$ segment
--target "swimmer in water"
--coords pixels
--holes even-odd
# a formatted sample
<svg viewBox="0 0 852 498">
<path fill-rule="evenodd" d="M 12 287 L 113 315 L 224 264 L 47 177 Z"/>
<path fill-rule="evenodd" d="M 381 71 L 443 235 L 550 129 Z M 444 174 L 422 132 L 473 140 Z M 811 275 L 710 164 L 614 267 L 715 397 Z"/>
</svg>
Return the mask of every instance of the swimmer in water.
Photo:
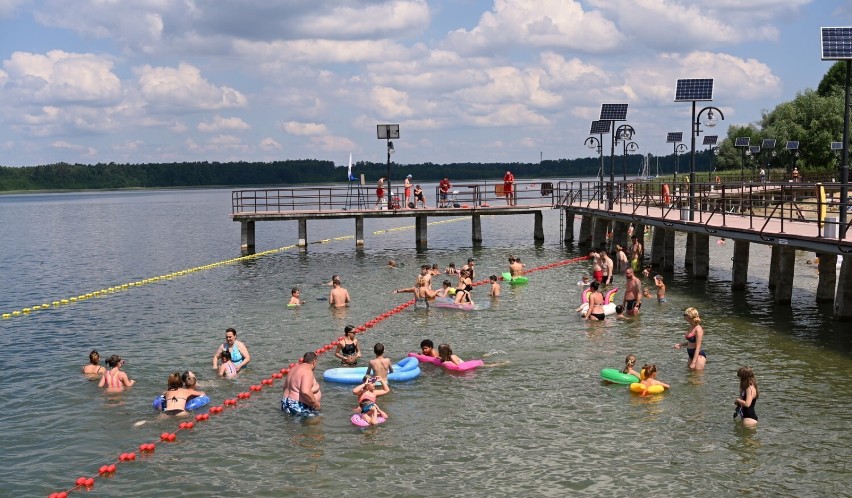
<svg viewBox="0 0 852 498">
<path fill-rule="evenodd" d="M 89 363 L 82 367 L 82 373 L 93 380 L 98 376 L 104 373 L 106 369 L 99 364 L 100 357 L 97 350 L 92 350 L 89 355 Z"/>
</svg>

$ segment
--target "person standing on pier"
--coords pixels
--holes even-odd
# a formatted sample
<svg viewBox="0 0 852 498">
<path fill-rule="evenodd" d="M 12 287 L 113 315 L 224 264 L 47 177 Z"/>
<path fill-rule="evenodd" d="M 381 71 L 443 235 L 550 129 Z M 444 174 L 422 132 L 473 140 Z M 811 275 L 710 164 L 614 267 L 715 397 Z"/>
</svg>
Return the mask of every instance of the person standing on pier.
<svg viewBox="0 0 852 498">
<path fill-rule="evenodd" d="M 516 199 L 514 190 L 515 178 L 511 171 L 507 171 L 504 176 L 504 185 L 503 192 L 506 197 L 507 203 L 510 207 L 516 205 Z"/>
<path fill-rule="evenodd" d="M 408 174 L 404 181 L 404 205 L 410 207 L 414 207 L 412 203 L 411 190 L 412 185 L 410 181 L 413 175 Z"/>
<path fill-rule="evenodd" d="M 340 280 L 335 279 L 332 283 L 333 288 L 330 292 L 328 300 L 331 307 L 343 307 L 349 304 L 350 298 L 348 291 L 341 286 Z"/>
<path fill-rule="evenodd" d="M 439 182 L 440 198 L 439 207 L 449 207 L 448 195 L 451 185 L 447 177 L 445 177 Z"/>
<path fill-rule="evenodd" d="M 384 195 L 384 184 L 385 178 L 380 176 L 377 183 L 376 193 L 377 201 L 374 207 L 376 209 L 380 209 L 383 203 Z"/>
</svg>

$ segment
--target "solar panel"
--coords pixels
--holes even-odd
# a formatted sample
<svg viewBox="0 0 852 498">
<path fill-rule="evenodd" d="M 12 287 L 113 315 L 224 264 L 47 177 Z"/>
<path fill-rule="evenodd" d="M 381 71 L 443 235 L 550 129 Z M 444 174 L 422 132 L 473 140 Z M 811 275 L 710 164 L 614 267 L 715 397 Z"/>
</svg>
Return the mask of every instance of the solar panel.
<svg viewBox="0 0 852 498">
<path fill-rule="evenodd" d="M 628 104 L 602 104 L 600 116 L 599 120 L 616 121 L 622 121 L 626 120 Z"/>
<path fill-rule="evenodd" d="M 755 155 L 761 152 L 761 146 L 755 145 L 749 147 L 749 149 L 752 155 Z"/>
<path fill-rule="evenodd" d="M 590 130 L 589 134 L 605 134 L 609 133 L 611 121 L 599 120 L 595 120 L 597 121 L 592 121 Z"/>
<path fill-rule="evenodd" d="M 677 143 L 682 142 L 683 132 L 669 132 L 667 135 L 666 143 Z"/>
<path fill-rule="evenodd" d="M 749 147 L 750 141 L 750 137 L 737 137 L 735 143 L 735 147 Z"/>
<path fill-rule="evenodd" d="M 852 27 L 822 27 L 821 33 L 822 60 L 848 60 L 852 59 Z"/>
<path fill-rule="evenodd" d="M 708 135 L 706 136 L 705 136 L 703 141 L 703 145 L 713 145 L 717 144 L 718 136 L 714 135 Z"/>
<path fill-rule="evenodd" d="M 786 149 L 791 150 L 798 150 L 799 148 L 799 141 L 787 141 L 786 144 Z"/>
<path fill-rule="evenodd" d="M 831 142 L 831 150 L 841 150 L 843 149 L 843 145 L 842 142 Z"/>
<path fill-rule="evenodd" d="M 694 101 L 708 101 L 712 100 L 713 88 L 713 79 L 677 79 L 675 102 Z"/>
<path fill-rule="evenodd" d="M 765 149 L 770 149 L 775 148 L 776 144 L 776 140 L 774 139 L 764 139 L 762 142 L 762 148 Z"/>
</svg>

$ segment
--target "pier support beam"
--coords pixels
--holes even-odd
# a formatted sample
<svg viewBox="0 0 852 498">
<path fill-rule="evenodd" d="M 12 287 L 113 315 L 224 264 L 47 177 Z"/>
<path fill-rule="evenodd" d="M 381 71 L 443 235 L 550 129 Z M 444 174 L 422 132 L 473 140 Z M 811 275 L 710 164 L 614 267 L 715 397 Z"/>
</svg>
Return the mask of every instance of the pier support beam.
<svg viewBox="0 0 852 498">
<path fill-rule="evenodd" d="M 298 241 L 297 245 L 304 250 L 307 246 L 307 219 L 298 219 Z"/>
<path fill-rule="evenodd" d="M 534 232 L 533 236 L 535 242 L 544 242 L 543 216 L 542 210 L 535 210 L 534 213 Z"/>
<path fill-rule="evenodd" d="M 686 235 L 686 248 L 684 258 L 684 265 L 688 273 L 692 274 L 693 261 L 694 257 L 694 247 L 695 239 L 693 233 L 688 232 L 684 235 Z"/>
<path fill-rule="evenodd" d="M 630 225 L 626 222 L 620 221 L 613 221 L 613 234 L 610 246 L 609 251 L 614 254 L 616 245 L 620 245 L 623 247 L 628 247 L 629 243 L 628 230 Z"/>
<path fill-rule="evenodd" d="M 357 248 L 364 248 L 364 220 L 363 216 L 355 216 L 355 243 Z"/>
<path fill-rule="evenodd" d="M 785 246 L 780 246 L 780 250 L 774 297 L 774 304 L 790 305 L 792 301 L 792 297 L 795 263 L 795 249 Z"/>
<path fill-rule="evenodd" d="M 564 220 L 565 222 L 563 234 L 563 242 L 570 243 L 574 241 L 574 222 L 575 214 L 566 212 L 564 214 Z"/>
<path fill-rule="evenodd" d="M 844 256 L 839 276 L 839 283 L 835 300 L 834 311 L 834 319 L 838 321 L 852 321 L 852 255 L 848 254 Z"/>
<path fill-rule="evenodd" d="M 415 216 L 415 235 L 416 241 L 415 241 L 417 249 L 426 248 L 427 244 L 427 216 L 423 215 L 424 216 Z"/>
<path fill-rule="evenodd" d="M 659 227 L 653 227 L 652 245 L 651 252 L 651 263 L 652 267 L 658 268 L 662 266 L 663 256 L 665 241 L 665 230 Z"/>
<path fill-rule="evenodd" d="M 693 261 L 692 270 L 694 278 L 700 280 L 707 280 L 709 273 L 709 256 L 710 242 L 709 235 L 696 233 L 692 235 L 693 243 Z"/>
<path fill-rule="evenodd" d="M 675 240 L 675 230 L 671 229 L 665 229 L 662 267 L 663 271 L 672 271 L 674 268 Z"/>
<path fill-rule="evenodd" d="M 836 268 L 837 258 L 837 254 L 819 254 L 818 276 L 819 276 L 816 294 L 816 302 L 832 302 L 835 297 L 835 291 L 837 280 L 837 273 Z"/>
<path fill-rule="evenodd" d="M 472 217 L 472 222 L 471 226 L 472 230 L 472 242 L 475 247 L 481 245 L 482 241 L 481 216 L 475 213 Z"/>
<path fill-rule="evenodd" d="M 240 221 L 241 227 L 241 254 L 245 255 L 254 254 L 255 252 L 255 220 Z"/>
<path fill-rule="evenodd" d="M 735 240 L 734 245 L 731 290 L 745 290 L 748 278 L 749 253 L 750 247 L 750 242 L 741 240 Z"/>
<path fill-rule="evenodd" d="M 771 247 L 770 266 L 770 270 L 768 278 L 768 288 L 773 291 L 776 288 L 778 276 L 781 247 L 782 246 L 774 245 Z"/>
<path fill-rule="evenodd" d="M 592 228 L 593 220 L 591 216 L 587 215 L 581 215 L 581 221 L 578 244 L 579 247 L 588 247 L 591 245 L 592 235 Z"/>
<path fill-rule="evenodd" d="M 606 242 L 606 237 L 609 227 L 609 220 L 601 217 L 594 217 L 594 223 L 592 241 L 592 247 L 597 250 L 603 248 Z"/>
</svg>

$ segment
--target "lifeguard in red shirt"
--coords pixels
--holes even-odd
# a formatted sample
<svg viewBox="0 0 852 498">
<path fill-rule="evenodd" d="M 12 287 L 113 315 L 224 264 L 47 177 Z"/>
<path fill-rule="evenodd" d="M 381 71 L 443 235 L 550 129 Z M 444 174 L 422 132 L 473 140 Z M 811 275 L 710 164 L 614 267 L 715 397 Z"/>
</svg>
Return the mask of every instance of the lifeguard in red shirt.
<svg viewBox="0 0 852 498">
<path fill-rule="evenodd" d="M 515 178 L 511 171 L 507 171 L 503 178 L 504 184 L 504 195 L 506 196 L 507 204 L 511 206 L 516 205 L 516 199 L 514 189 Z"/>
<path fill-rule="evenodd" d="M 439 207 L 448 207 L 448 193 L 451 187 L 451 185 L 447 177 L 445 177 L 439 182 L 440 198 L 440 203 Z"/>
</svg>

